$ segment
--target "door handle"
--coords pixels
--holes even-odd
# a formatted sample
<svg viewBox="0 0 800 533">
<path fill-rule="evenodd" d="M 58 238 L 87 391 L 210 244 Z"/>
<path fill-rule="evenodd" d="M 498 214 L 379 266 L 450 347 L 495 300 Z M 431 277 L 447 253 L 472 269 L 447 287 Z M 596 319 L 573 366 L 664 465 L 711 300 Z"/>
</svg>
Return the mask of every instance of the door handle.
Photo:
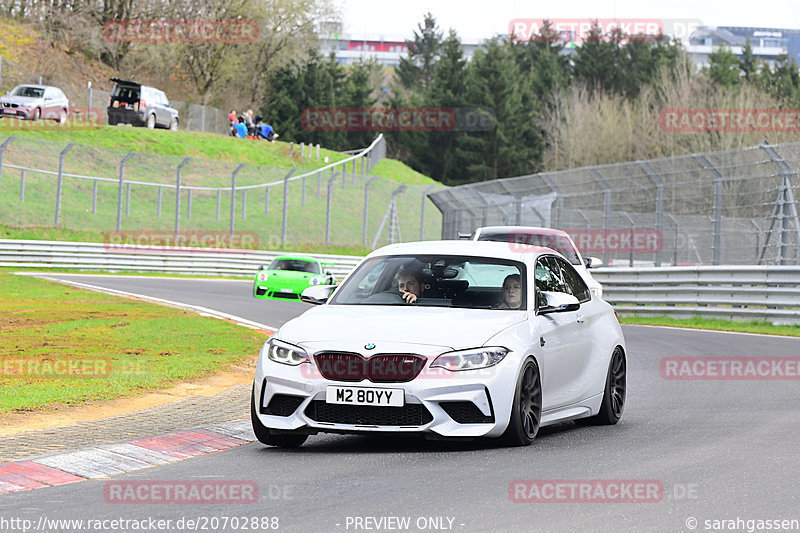
<svg viewBox="0 0 800 533">
<path fill-rule="evenodd" d="M 585 322 L 585 315 L 578 315 L 576 319 L 577 322 L 582 324 L 583 323 Z"/>
</svg>

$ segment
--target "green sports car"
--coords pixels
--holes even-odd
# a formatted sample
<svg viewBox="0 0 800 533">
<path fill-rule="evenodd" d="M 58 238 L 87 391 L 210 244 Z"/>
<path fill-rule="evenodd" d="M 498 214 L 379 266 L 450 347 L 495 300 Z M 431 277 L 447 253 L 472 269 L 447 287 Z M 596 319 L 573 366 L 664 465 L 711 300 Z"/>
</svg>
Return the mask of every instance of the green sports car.
<svg viewBox="0 0 800 533">
<path fill-rule="evenodd" d="M 278 256 L 270 263 L 268 268 L 261 266 L 255 278 L 253 293 L 256 298 L 279 299 L 292 299 L 299 300 L 301 292 L 310 286 L 334 284 L 334 277 L 328 268 L 333 264 L 328 262 L 323 262 L 313 258 L 297 256 Z"/>
</svg>

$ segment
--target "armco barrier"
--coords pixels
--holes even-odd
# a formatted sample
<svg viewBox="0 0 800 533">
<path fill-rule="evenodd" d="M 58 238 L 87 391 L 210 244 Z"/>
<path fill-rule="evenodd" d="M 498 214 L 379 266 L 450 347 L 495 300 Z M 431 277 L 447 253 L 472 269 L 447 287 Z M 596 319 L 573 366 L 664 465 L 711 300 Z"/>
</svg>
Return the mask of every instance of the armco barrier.
<svg viewBox="0 0 800 533">
<path fill-rule="evenodd" d="M 111 245 L 100 243 L 89 243 L 29 240 L 0 240 L 0 266 L 10 267 L 64 268 L 93 270 L 154 272 L 196 275 L 253 276 L 261 264 L 267 264 L 278 255 L 284 255 L 288 252 L 249 250 L 214 250 L 198 248 L 160 248 L 153 250 L 127 245 Z M 320 260 L 333 263 L 331 270 L 338 281 L 344 278 L 362 258 L 355 256 L 309 254 L 296 254 L 312 256 Z"/>
<path fill-rule="evenodd" d="M 734 320 L 763 320 L 778 324 L 800 324 L 800 266 L 690 266 L 692 267 L 605 268 L 592 270 L 592 274 L 604 287 L 604 297 L 622 315 L 645 316 L 667 316 L 675 318 L 701 317 Z"/>
</svg>

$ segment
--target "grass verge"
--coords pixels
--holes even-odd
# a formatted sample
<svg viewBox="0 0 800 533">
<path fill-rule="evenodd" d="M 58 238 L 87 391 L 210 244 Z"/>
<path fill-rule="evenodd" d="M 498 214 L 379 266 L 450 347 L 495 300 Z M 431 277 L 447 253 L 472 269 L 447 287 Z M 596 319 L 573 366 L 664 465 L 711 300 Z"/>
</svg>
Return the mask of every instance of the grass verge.
<svg viewBox="0 0 800 533">
<path fill-rule="evenodd" d="M 33 278 L 0 272 L 0 309 L 4 310 L 0 330 L 0 412 L 25 411 L 60 404 L 71 405 L 93 400 L 105 400 L 136 395 L 149 390 L 166 387 L 177 381 L 192 379 L 217 372 L 256 354 L 265 340 L 262 333 L 219 320 L 197 316 L 193 313 L 82 290 Z"/>
<path fill-rule="evenodd" d="M 768 322 L 760 321 L 732 321 L 717 319 L 702 318 L 682 319 L 677 319 L 664 316 L 658 317 L 644 317 L 624 316 L 619 318 L 622 324 L 645 325 L 663 326 L 698 329 L 776 335 L 800 337 L 800 325 L 774 325 Z"/>
</svg>

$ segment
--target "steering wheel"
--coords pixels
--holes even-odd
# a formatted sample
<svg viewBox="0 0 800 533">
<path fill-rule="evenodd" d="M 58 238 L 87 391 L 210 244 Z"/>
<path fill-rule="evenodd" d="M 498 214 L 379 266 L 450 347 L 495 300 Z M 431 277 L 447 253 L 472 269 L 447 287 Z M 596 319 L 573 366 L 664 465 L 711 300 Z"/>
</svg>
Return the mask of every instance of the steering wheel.
<svg viewBox="0 0 800 533">
<path fill-rule="evenodd" d="M 398 291 L 384 291 L 372 295 L 363 300 L 362 303 L 367 304 L 389 304 L 406 303 Z"/>
</svg>

